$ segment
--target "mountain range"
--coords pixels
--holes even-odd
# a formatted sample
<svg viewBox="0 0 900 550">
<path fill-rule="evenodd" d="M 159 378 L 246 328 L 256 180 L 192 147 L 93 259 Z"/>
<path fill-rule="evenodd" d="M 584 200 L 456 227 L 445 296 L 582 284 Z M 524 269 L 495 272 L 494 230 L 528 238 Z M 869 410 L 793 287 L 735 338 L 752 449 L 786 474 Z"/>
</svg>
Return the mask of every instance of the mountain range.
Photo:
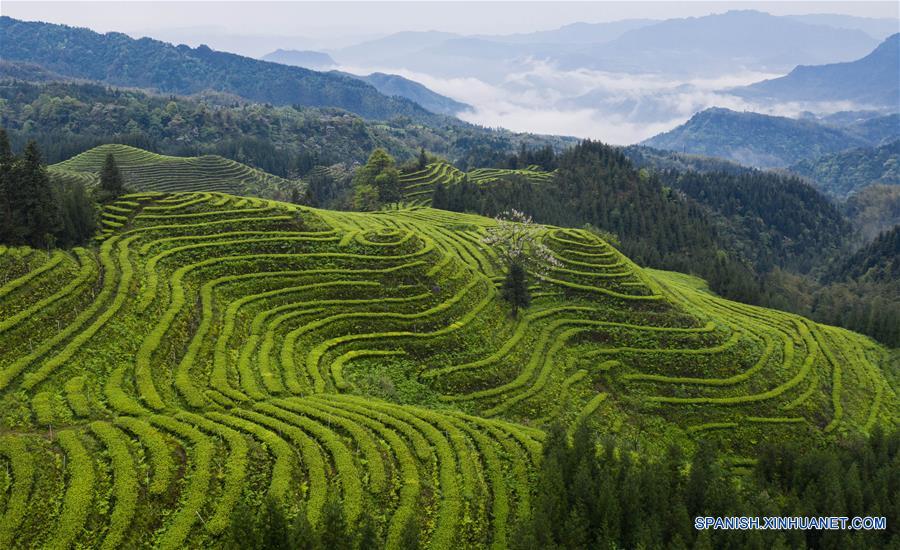
<svg viewBox="0 0 900 550">
<path fill-rule="evenodd" d="M 481 35 L 471 36 L 435 31 L 398 33 L 329 52 L 339 63 L 382 68 L 402 68 L 445 76 L 474 76 L 496 82 L 505 74 L 498 69 L 524 65 L 529 60 L 543 60 L 565 70 L 577 68 L 619 72 L 673 74 L 724 74 L 739 69 L 785 73 L 800 64 L 817 64 L 851 60 L 866 54 L 877 45 L 887 24 L 884 20 L 867 21 L 837 16 L 825 19 L 777 16 L 749 9 L 705 16 L 658 21 L 646 19 L 626 20 L 607 23 L 575 23 L 554 30 L 510 35 Z"/>
<path fill-rule="evenodd" d="M 0 32 L 4 38 L 0 46 L 0 56 L 3 60 L 33 63 L 64 76 L 97 81 L 112 85 L 144 88 L 164 93 L 187 95 L 208 91 L 231 93 L 250 100 L 278 105 L 292 105 L 341 108 L 370 119 L 386 119 L 402 115 L 421 121 L 441 122 L 439 118 L 415 103 L 404 98 L 383 95 L 372 86 L 358 79 L 253 59 L 200 46 L 194 49 L 184 45 L 176 46 L 148 38 L 137 40 L 120 33 L 99 34 L 90 30 L 46 23 L 20 21 L 4 16 L 0 20 Z"/>
<path fill-rule="evenodd" d="M 381 73 L 374 73 L 366 75 L 358 75 L 342 71 L 332 71 L 340 75 L 361 80 L 373 86 L 380 92 L 388 96 L 397 96 L 411 100 L 433 113 L 452 115 L 472 108 L 470 106 L 437 93 L 414 81 L 398 75 Z M 263 60 L 320 71 L 325 70 L 332 70 L 337 68 L 337 64 L 331 56 L 326 53 L 313 51 L 285 50 L 280 49 L 263 56 Z"/>
<path fill-rule="evenodd" d="M 660 149 L 724 158 L 746 165 L 764 168 L 785 167 L 803 160 L 858 147 L 878 145 L 880 135 L 870 136 L 863 130 L 869 125 L 875 125 L 870 121 L 848 127 L 842 128 L 805 120 L 774 116 L 750 112 L 738 112 L 722 108 L 710 108 L 696 114 L 685 123 L 672 130 L 647 139 L 641 144 Z M 900 127 L 895 127 L 894 135 L 900 138 Z M 885 116 L 886 121 L 896 121 L 896 116 Z"/>
<path fill-rule="evenodd" d="M 862 107 L 900 110 L 900 33 L 895 33 L 882 42 L 875 50 L 860 59 L 854 61 L 814 66 L 800 65 L 785 76 L 756 83 L 745 87 L 728 90 L 733 94 L 760 102 L 829 102 L 848 101 Z"/>
</svg>

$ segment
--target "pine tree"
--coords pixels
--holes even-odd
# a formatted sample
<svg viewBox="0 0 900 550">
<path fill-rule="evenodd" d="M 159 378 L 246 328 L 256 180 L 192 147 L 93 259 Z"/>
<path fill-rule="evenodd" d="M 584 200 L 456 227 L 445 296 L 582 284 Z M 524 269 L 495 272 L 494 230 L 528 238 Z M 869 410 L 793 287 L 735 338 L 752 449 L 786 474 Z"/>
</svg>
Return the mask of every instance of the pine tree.
<svg viewBox="0 0 900 550">
<path fill-rule="evenodd" d="M 229 547 L 238 550 L 261 547 L 261 541 L 259 527 L 259 518 L 254 506 L 244 497 L 239 500 L 232 511 L 229 525 L 228 540 Z"/>
<path fill-rule="evenodd" d="M 426 154 L 424 148 L 420 148 L 417 164 L 419 170 L 425 169 L 428 163 L 428 159 Z"/>
<path fill-rule="evenodd" d="M 443 209 L 447 210 L 449 205 L 447 187 L 439 180 L 434 187 L 432 198 L 432 207 L 438 209 Z"/>
<path fill-rule="evenodd" d="M 110 199 L 118 197 L 124 193 L 124 188 L 123 179 L 113 154 L 109 153 L 106 157 L 100 176 L 100 187 L 103 193 L 105 199 Z"/>
<path fill-rule="evenodd" d="M 41 161 L 41 156 L 36 142 L 30 141 L 26 147 L 18 170 L 13 170 L 14 176 L 7 189 L 18 189 L 11 206 L 14 221 L 17 217 L 15 211 L 19 210 L 18 220 L 21 225 L 14 231 L 19 231 L 24 237 L 25 242 L 33 246 L 51 246 L 55 240 L 54 234 L 58 228 L 59 218 L 56 204 L 54 202 L 49 177 Z"/>
<path fill-rule="evenodd" d="M 13 220 L 9 194 L 8 193 L 10 179 L 15 159 L 12 153 L 7 133 L 4 128 L 0 128 L 0 242 L 12 242 L 12 232 Z"/>
<path fill-rule="evenodd" d="M 365 510 L 358 519 L 355 528 L 355 546 L 356 550 L 378 550 L 384 546 L 379 539 L 377 531 L 372 514 L 370 510 Z"/>
<path fill-rule="evenodd" d="M 512 308 L 512 315 L 517 317 L 519 309 L 527 308 L 530 303 L 530 297 L 527 285 L 525 270 L 521 264 L 517 262 L 510 264 L 505 277 L 502 294 L 503 298 L 511 304 Z"/>
</svg>

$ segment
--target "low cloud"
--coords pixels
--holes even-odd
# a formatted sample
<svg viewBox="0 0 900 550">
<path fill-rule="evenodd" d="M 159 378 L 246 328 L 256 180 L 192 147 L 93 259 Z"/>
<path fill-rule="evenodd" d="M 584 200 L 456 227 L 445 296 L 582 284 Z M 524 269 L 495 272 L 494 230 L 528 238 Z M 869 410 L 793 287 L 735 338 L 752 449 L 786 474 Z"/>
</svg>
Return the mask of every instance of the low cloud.
<svg viewBox="0 0 900 550">
<path fill-rule="evenodd" d="M 501 127 L 516 131 L 576 136 L 622 145 L 636 143 L 682 124 L 698 111 L 714 106 L 740 111 L 751 111 L 780 116 L 796 116 L 806 110 L 822 113 L 850 110 L 856 107 L 848 102 L 821 104 L 758 104 L 722 91 L 782 75 L 740 70 L 724 76 L 678 80 L 658 75 L 641 75 L 595 71 L 584 69 L 563 71 L 546 62 L 525 59 L 521 69 L 508 74 L 496 85 L 472 77 L 448 78 L 393 67 L 341 67 L 347 72 L 362 74 L 378 71 L 397 74 L 418 82 L 436 92 L 473 106 L 473 110 L 459 115 L 463 120 L 489 127 Z"/>
</svg>

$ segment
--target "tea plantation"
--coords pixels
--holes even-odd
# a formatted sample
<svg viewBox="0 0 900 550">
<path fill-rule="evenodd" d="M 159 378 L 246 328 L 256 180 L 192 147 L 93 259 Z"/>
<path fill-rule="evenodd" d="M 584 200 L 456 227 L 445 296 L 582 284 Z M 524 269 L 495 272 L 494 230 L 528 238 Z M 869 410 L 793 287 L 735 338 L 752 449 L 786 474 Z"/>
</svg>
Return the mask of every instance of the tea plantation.
<svg viewBox="0 0 900 550">
<path fill-rule="evenodd" d="M 512 176 L 522 177 L 531 182 L 538 183 L 548 182 L 553 174 L 542 170 L 537 166 L 530 166 L 526 169 L 514 170 L 510 169 L 480 168 L 467 172 L 463 172 L 446 162 L 436 162 L 427 165 L 424 169 L 407 174 L 402 174 L 400 180 L 403 199 L 412 205 L 423 206 L 430 206 L 435 186 L 440 183 L 446 186 L 457 184 L 465 178 L 477 185 L 483 185 L 502 178 Z"/>
<path fill-rule="evenodd" d="M 348 521 L 372 509 L 388 547 L 396 547 L 409 516 L 419 516 L 423 545 L 434 548 L 505 547 L 514 520 L 528 511 L 547 425 L 559 420 L 573 431 L 580 423 L 636 441 L 635 453 L 661 453 L 672 443 L 691 449 L 703 438 L 727 441 L 733 468 L 741 469 L 756 444 L 789 438 L 811 443 L 897 424 L 900 403 L 885 376 L 890 352 L 867 338 L 793 315 L 722 300 L 706 290 L 702 281 L 685 275 L 642 269 L 588 231 L 542 227 L 541 240 L 559 262 L 530 277 L 532 305 L 514 318 L 499 293 L 504 270 L 484 238 L 494 219 L 418 207 L 368 213 L 327 211 L 215 192 L 131 194 L 106 206 L 97 246 L 65 252 L 0 247 L 0 547 L 194 548 L 215 546 L 222 539 L 237 501 L 276 496 L 318 523 L 328 494 L 339 494 Z M 449 164 L 435 164 L 405 180 L 407 201 L 425 201 L 435 180 L 461 177 Z M 177 190 L 184 170 L 208 173 L 197 161 L 161 162 L 153 180 L 159 190 Z M 105 155 L 86 153 L 56 168 L 78 172 L 95 170 Z M 243 175 L 209 174 L 225 190 L 241 189 Z M 116 152 L 124 173 L 145 161 Z M 468 178 L 486 180 L 499 174 L 475 170 Z M 533 169 L 526 177 L 547 177 Z"/>
<path fill-rule="evenodd" d="M 111 153 L 115 158 L 127 187 L 137 191 L 177 192 L 186 191 L 214 191 L 271 198 L 289 199 L 293 190 L 302 192 L 306 186 L 299 181 L 282 178 L 217 155 L 208 155 L 197 157 L 180 157 L 161 155 L 130 146 L 118 144 L 107 144 L 96 147 L 50 167 L 50 174 L 57 178 L 77 178 L 83 181 L 96 181 L 106 158 Z"/>
</svg>

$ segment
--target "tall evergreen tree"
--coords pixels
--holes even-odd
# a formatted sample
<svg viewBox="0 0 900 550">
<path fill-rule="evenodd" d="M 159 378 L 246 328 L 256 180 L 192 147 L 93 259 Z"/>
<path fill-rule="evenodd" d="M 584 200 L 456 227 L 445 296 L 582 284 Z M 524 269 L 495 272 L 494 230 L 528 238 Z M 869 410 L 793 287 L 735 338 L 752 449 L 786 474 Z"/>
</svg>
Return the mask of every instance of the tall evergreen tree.
<svg viewBox="0 0 900 550">
<path fill-rule="evenodd" d="M 417 165 L 419 170 L 425 169 L 428 163 L 428 159 L 424 148 L 423 146 L 420 150 L 417 161 Z"/>
<path fill-rule="evenodd" d="M 100 187 L 105 199 L 110 199 L 118 197 L 124 193 L 124 185 L 122 175 L 116 162 L 113 154 L 109 153 L 106 157 L 103 168 L 100 175 Z"/>
<path fill-rule="evenodd" d="M 509 265 L 504 281 L 502 293 L 503 298 L 512 306 L 512 315 L 517 317 L 519 309 L 526 309 L 530 303 L 530 295 L 527 286 L 526 273 L 524 268 L 519 261 Z"/>
<path fill-rule="evenodd" d="M 13 223 L 17 225 L 13 230 L 24 242 L 33 246 L 52 246 L 56 240 L 54 235 L 58 227 L 59 218 L 47 172 L 41 161 L 41 156 L 36 142 L 30 141 L 27 145 L 20 161 L 14 169 L 12 179 L 7 186 L 11 204 Z"/>
<path fill-rule="evenodd" d="M 291 531 L 284 510 L 283 505 L 275 499 L 270 497 L 266 501 L 261 512 L 259 524 L 261 547 L 267 550 L 293 550 Z"/>
<path fill-rule="evenodd" d="M 9 194 L 9 186 L 15 158 L 12 153 L 7 133 L 4 128 L 0 128 L 0 241 L 8 242 L 12 242 L 12 234 L 13 220 Z"/>
</svg>

